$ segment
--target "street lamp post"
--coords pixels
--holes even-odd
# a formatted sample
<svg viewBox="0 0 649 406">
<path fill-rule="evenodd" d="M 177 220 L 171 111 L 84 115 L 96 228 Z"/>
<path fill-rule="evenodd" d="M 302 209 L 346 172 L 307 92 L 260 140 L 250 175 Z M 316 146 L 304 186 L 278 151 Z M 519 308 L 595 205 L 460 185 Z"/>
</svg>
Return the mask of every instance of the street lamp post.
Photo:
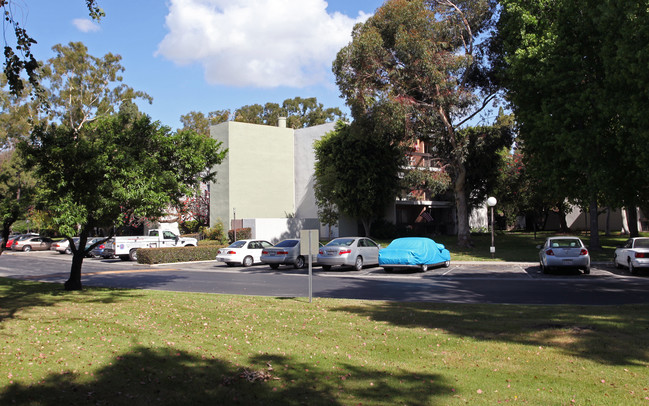
<svg viewBox="0 0 649 406">
<path fill-rule="evenodd" d="M 487 205 L 490 207 L 491 211 L 491 241 L 490 252 L 493 260 L 495 254 L 494 231 L 494 207 L 497 203 L 497 199 L 494 197 L 489 197 L 487 200 Z"/>
</svg>

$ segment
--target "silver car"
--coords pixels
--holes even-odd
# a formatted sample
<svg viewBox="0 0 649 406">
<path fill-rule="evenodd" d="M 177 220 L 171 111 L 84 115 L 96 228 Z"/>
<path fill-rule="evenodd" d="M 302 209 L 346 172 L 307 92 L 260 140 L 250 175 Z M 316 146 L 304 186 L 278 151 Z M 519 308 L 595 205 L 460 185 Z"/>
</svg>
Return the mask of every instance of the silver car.
<svg viewBox="0 0 649 406">
<path fill-rule="evenodd" d="M 265 248 L 262 252 L 260 259 L 262 263 L 267 264 L 273 269 L 278 269 L 279 265 L 292 265 L 294 268 L 299 269 L 303 268 L 307 263 L 307 256 L 300 255 L 300 239 L 286 239 L 271 247 Z M 312 259 L 315 263 L 315 258 Z"/>
<path fill-rule="evenodd" d="M 649 268 L 649 238 L 647 237 L 629 238 L 624 245 L 615 249 L 614 259 L 614 263 L 617 268 L 627 267 L 632 274 L 636 274 L 639 268 Z"/>
<path fill-rule="evenodd" d="M 324 271 L 330 270 L 332 266 L 351 266 L 356 270 L 360 271 L 364 265 L 379 265 L 378 261 L 380 245 L 368 238 L 364 237 L 344 237 L 335 239 L 331 241 L 320 249 L 317 257 L 317 261 Z"/>
<path fill-rule="evenodd" d="M 539 259 L 542 272 L 545 273 L 552 268 L 575 268 L 582 269 L 586 275 L 590 273 L 590 258 L 588 250 L 583 243 L 578 237 L 549 237 L 543 246 L 537 246 L 540 248 Z"/>
</svg>

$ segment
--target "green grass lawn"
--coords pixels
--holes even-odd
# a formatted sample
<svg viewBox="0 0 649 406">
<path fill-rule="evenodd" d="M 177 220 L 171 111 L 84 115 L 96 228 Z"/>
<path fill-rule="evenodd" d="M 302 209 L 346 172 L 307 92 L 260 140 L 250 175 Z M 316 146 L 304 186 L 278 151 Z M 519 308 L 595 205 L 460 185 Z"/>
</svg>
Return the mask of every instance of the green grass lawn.
<svg viewBox="0 0 649 406">
<path fill-rule="evenodd" d="M 429 304 L 317 299 L 310 303 L 305 298 L 275 298 L 89 288 L 81 292 L 65 292 L 60 285 L 0 279 L 0 405 L 255 405 L 447 405 L 517 403 L 535 405 L 649 405 L 649 306 L 599 306 L 595 307 Z"/>
<path fill-rule="evenodd" d="M 493 260 L 502 261 L 525 262 L 537 262 L 539 250 L 535 247 L 543 244 L 546 238 L 557 234 L 546 232 L 529 233 L 524 232 L 496 232 L 494 243 L 496 250 Z M 434 237 L 435 241 L 444 244 L 451 253 L 452 261 L 491 261 L 492 257 L 490 252 L 491 240 L 491 234 L 472 234 L 472 240 L 475 245 L 471 248 L 457 247 L 457 236 L 440 236 Z M 609 236 L 600 235 L 601 251 L 590 251 L 592 261 L 611 261 L 616 247 L 623 244 L 629 236 L 620 236 L 618 232 Z M 584 233 L 572 233 L 581 238 L 585 245 L 589 246 L 589 233 Z M 391 242 L 386 240 L 379 240 L 383 248 Z M 645 232 L 642 236 L 649 236 Z"/>
</svg>

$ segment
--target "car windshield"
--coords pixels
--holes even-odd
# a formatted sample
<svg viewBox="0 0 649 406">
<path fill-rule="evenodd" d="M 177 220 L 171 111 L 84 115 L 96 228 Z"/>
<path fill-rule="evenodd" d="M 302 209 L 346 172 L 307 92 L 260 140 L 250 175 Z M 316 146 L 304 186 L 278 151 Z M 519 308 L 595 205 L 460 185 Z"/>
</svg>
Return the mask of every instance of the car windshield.
<svg viewBox="0 0 649 406">
<path fill-rule="evenodd" d="M 233 248 L 243 248 L 245 246 L 246 242 L 247 241 L 235 241 L 228 247 Z"/>
<path fill-rule="evenodd" d="M 338 239 L 333 240 L 327 244 L 325 245 L 330 246 L 350 246 L 354 243 L 354 239 L 350 239 L 340 238 Z"/>
<path fill-rule="evenodd" d="M 296 246 L 299 242 L 298 240 L 284 240 L 282 241 L 276 245 L 274 246 L 277 247 L 292 247 Z"/>
<path fill-rule="evenodd" d="M 555 240 L 551 240 L 550 246 L 553 248 L 571 248 L 582 247 L 582 245 L 579 239 L 553 239 Z"/>
<path fill-rule="evenodd" d="M 649 248 L 649 239 L 639 239 L 635 241 L 635 248 Z"/>
</svg>

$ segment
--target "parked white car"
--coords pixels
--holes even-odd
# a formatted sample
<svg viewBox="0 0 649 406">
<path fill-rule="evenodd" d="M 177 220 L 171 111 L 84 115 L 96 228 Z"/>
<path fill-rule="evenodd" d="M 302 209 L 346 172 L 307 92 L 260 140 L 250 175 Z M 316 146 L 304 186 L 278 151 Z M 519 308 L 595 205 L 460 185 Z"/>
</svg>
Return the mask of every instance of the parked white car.
<svg viewBox="0 0 649 406">
<path fill-rule="evenodd" d="M 239 240 L 234 242 L 227 247 L 220 249 L 216 257 L 217 261 L 226 263 L 229 266 L 240 264 L 245 267 L 261 262 L 260 258 L 263 250 L 273 246 L 270 242 L 263 240 L 249 239 L 247 240 Z"/>
<path fill-rule="evenodd" d="M 614 260 L 613 258 L 614 264 L 617 268 L 627 267 L 632 274 L 636 274 L 639 268 L 649 268 L 649 238 L 645 237 L 629 238 L 624 245 L 615 249 Z"/>
<path fill-rule="evenodd" d="M 62 240 L 54 242 L 51 246 L 50 250 L 54 250 L 62 254 L 71 254 L 72 252 L 70 247 L 69 240 L 65 239 L 62 239 Z M 78 243 L 79 237 L 73 237 L 73 240 L 76 246 Z"/>
</svg>

